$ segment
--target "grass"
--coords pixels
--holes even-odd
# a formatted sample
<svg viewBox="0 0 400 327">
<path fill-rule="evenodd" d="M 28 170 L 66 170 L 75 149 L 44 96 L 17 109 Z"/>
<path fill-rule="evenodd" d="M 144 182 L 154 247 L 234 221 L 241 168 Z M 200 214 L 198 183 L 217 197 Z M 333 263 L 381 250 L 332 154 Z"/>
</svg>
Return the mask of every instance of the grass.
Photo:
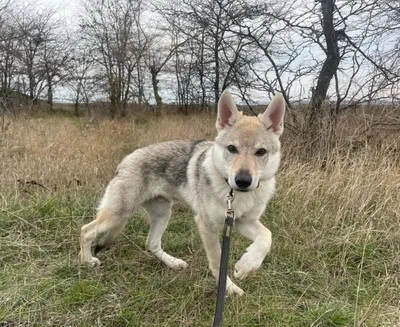
<svg viewBox="0 0 400 327">
<path fill-rule="evenodd" d="M 142 215 L 134 216 L 123 235 L 114 247 L 99 255 L 104 265 L 93 270 L 78 264 L 80 226 L 92 220 L 97 202 L 120 160 L 128 153 L 139 147 L 158 141 L 189 138 L 198 139 L 214 137 L 214 118 L 207 116 L 183 117 L 179 116 L 136 122 L 130 119 L 125 121 L 93 120 L 49 116 L 35 119 L 23 118 L 11 121 L 8 129 L 0 135 L 0 326 L 211 326 L 215 307 L 216 289 L 190 210 L 182 205 L 175 206 L 169 227 L 164 236 L 164 248 L 189 263 L 189 270 L 176 272 L 165 268 L 144 249 L 148 226 Z M 247 280 L 237 284 L 247 292 L 240 298 L 228 298 L 224 314 L 224 326 L 400 326 L 400 293 L 399 284 L 400 262 L 400 197 L 399 186 L 400 166 L 396 157 L 385 147 L 366 146 L 352 153 L 343 148 L 333 149 L 328 159 L 303 160 L 295 143 L 288 135 L 284 142 L 284 159 L 278 177 L 277 192 L 262 219 L 273 233 L 273 247 L 261 269 Z M 231 266 L 240 258 L 248 243 L 235 232 L 232 243 Z"/>
</svg>

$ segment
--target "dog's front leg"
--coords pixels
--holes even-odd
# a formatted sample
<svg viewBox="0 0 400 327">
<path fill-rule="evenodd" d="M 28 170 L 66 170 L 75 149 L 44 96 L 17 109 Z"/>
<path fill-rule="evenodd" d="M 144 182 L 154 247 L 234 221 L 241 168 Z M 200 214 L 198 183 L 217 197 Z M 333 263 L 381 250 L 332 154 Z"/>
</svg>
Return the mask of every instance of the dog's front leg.
<svg viewBox="0 0 400 327">
<path fill-rule="evenodd" d="M 220 247 L 218 228 L 212 228 L 207 224 L 204 221 L 202 217 L 198 215 L 195 219 L 197 225 L 199 230 L 200 235 L 204 245 L 209 264 L 210 269 L 213 275 L 216 279 L 218 284 L 220 264 L 221 252 L 221 245 Z M 228 275 L 227 280 L 226 290 L 228 295 L 243 295 L 244 291 L 231 281 Z"/>
<path fill-rule="evenodd" d="M 272 243 L 271 232 L 258 220 L 246 220 L 242 221 L 238 220 L 235 223 L 236 229 L 245 237 L 253 242 L 247 249 L 235 266 L 234 278 L 243 279 L 260 267 L 265 257 L 270 250 L 271 244 Z"/>
</svg>

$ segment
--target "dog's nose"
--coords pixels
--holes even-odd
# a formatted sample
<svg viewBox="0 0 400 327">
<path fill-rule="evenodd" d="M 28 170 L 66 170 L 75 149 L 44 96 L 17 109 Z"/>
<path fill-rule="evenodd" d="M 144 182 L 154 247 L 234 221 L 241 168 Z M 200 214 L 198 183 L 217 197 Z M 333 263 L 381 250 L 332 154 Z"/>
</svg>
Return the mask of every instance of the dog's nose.
<svg viewBox="0 0 400 327">
<path fill-rule="evenodd" d="M 252 177 L 250 175 L 248 171 L 241 170 L 235 177 L 235 182 L 238 187 L 243 189 L 247 188 L 251 185 L 252 181 Z"/>
</svg>

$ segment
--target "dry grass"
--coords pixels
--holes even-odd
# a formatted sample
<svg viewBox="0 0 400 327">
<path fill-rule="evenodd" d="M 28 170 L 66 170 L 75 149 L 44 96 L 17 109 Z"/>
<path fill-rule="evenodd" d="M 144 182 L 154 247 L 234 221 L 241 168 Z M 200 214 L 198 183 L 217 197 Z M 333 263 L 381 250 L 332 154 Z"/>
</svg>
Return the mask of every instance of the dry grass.
<svg viewBox="0 0 400 327">
<path fill-rule="evenodd" d="M 7 131 L 0 134 L 0 326 L 210 326 L 214 310 L 215 290 L 213 280 L 208 271 L 204 252 L 189 211 L 184 207 L 177 208 L 165 237 L 165 248 L 190 263 L 190 270 L 176 273 L 164 268 L 143 250 L 147 229 L 145 221 L 139 217 L 132 220 L 117 246 L 101 254 L 105 266 L 91 271 L 77 263 L 79 227 L 91 219 L 98 199 L 123 156 L 139 147 L 159 141 L 177 139 L 212 139 L 214 135 L 214 118 L 209 116 L 170 116 L 163 119 L 151 119 L 146 122 L 74 119 L 50 116 L 35 119 L 23 118 L 11 121 Z M 285 154 L 278 180 L 277 195 L 269 205 L 263 220 L 272 231 L 274 239 L 272 252 L 259 272 L 244 283 L 240 283 L 247 293 L 243 298 L 228 300 L 225 315 L 225 326 L 400 326 L 400 293 L 399 289 L 400 257 L 400 164 L 395 152 L 396 138 L 389 138 L 375 145 L 362 141 L 362 147 L 333 147 L 319 159 L 304 160 L 295 138 L 286 134 L 283 149 Z M 232 252 L 232 264 L 239 258 L 247 244 L 235 233 Z M 343 141 L 356 135 L 354 126 L 343 128 L 349 135 L 341 134 Z"/>
<path fill-rule="evenodd" d="M 156 142 L 175 139 L 194 138 L 213 138 L 212 127 L 214 123 L 211 118 L 204 123 L 204 117 L 189 117 L 175 116 L 153 122 L 135 124 L 133 120 L 123 121 L 98 120 L 92 121 L 73 119 L 61 119 L 55 116 L 37 119 L 20 119 L 13 122 L 1 137 L 2 159 L 0 177 L 2 184 L 15 184 L 18 179 L 26 181 L 34 180 L 50 187 L 65 187 L 78 180 L 84 184 L 91 184 L 100 180 L 107 181 L 124 155 L 128 154 L 137 148 Z"/>
</svg>

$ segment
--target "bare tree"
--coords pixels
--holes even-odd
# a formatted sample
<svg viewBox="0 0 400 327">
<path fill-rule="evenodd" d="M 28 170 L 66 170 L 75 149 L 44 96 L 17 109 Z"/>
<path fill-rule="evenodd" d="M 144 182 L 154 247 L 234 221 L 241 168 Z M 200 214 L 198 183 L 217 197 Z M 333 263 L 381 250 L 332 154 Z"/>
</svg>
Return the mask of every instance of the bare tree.
<svg viewBox="0 0 400 327">
<path fill-rule="evenodd" d="M 47 102 L 51 109 L 53 108 L 54 88 L 59 84 L 60 84 L 67 78 L 68 68 L 71 59 L 70 54 L 70 43 L 68 37 L 63 33 L 59 32 L 57 33 L 53 26 L 53 30 L 44 43 L 41 64 L 42 69 L 46 79 L 47 97 Z"/>
<path fill-rule="evenodd" d="M 215 107 L 221 91 L 232 83 L 234 74 L 234 68 L 242 57 L 238 54 L 244 49 L 243 39 L 229 31 L 234 22 L 232 18 L 232 12 L 235 13 L 240 1 L 214 0 L 203 1 L 195 0 L 182 0 L 166 7 L 158 6 L 159 10 L 167 20 L 175 29 L 179 29 L 186 38 L 190 40 L 190 46 L 193 47 L 195 43 L 192 40 L 196 42 L 198 50 L 197 53 L 198 75 L 200 86 L 203 91 L 202 98 L 202 103 L 206 96 L 206 90 L 212 90 L 214 103 Z"/>
<path fill-rule="evenodd" d="M 28 7 L 26 10 L 16 15 L 16 23 L 18 27 L 19 39 L 19 45 L 18 58 L 20 62 L 20 74 L 22 81 L 23 88 L 28 90 L 29 97 L 33 103 L 37 103 L 40 95 L 46 85 L 46 75 L 42 66 L 46 42 L 48 43 L 53 29 L 53 19 L 54 11 L 50 9 L 39 13 L 31 12 Z M 27 79 L 27 86 L 25 82 L 25 75 Z"/>
<path fill-rule="evenodd" d="M 141 33 L 140 29 L 134 30 L 139 26 L 138 22 L 140 18 L 142 4 L 140 0 L 136 1 L 124 0 L 108 1 L 87 0 L 85 4 L 85 13 L 81 26 L 85 41 L 93 50 L 91 53 L 93 57 L 94 62 L 98 64 L 101 69 L 103 74 L 107 81 L 107 90 L 110 101 L 110 113 L 113 118 L 118 114 L 125 115 L 128 101 L 134 94 L 132 88 L 135 70 L 138 66 L 142 56 L 146 44 L 138 44 L 134 37 Z"/>
<path fill-rule="evenodd" d="M 288 85 L 302 84 L 315 78 L 315 83 L 311 88 L 311 93 L 308 116 L 305 127 L 308 134 L 319 130 L 323 103 L 336 95 L 335 107 L 330 111 L 333 121 L 342 107 L 348 107 L 348 102 L 359 103 L 364 100 L 377 99 L 398 83 L 399 71 L 395 64 L 395 57 L 384 58 L 390 53 L 384 50 L 391 29 L 384 24 L 389 7 L 382 11 L 382 2 L 374 0 L 359 2 L 340 2 L 332 0 L 310 2 L 298 1 L 282 4 L 245 5 L 247 13 L 253 14 L 248 24 L 237 21 L 238 31 L 252 40 L 263 52 L 274 69 L 279 86 L 288 103 Z M 269 24 L 257 24 L 260 13 L 270 18 Z M 277 64 L 274 53 L 278 52 L 286 60 L 286 64 Z M 292 78 L 284 83 L 283 76 L 289 72 Z M 285 45 L 286 50 L 279 49 L 280 43 Z M 263 79 L 258 74 L 257 79 Z M 331 80 L 335 80 L 334 86 Z"/>
<path fill-rule="evenodd" d="M 1 76 L 0 80 L 1 86 L 1 95 L 6 98 L 12 90 L 13 77 L 15 76 L 17 69 L 16 59 L 18 49 L 19 41 L 19 35 L 18 31 L 16 27 L 13 23 L 10 16 L 6 15 L 2 15 L 0 18 L 0 27 L 2 32 L 0 36 L 0 68 Z"/>
<path fill-rule="evenodd" d="M 28 94 L 31 103 L 37 103 L 43 91 L 47 88 L 47 98 L 50 106 L 52 108 L 54 87 L 62 81 L 63 76 L 62 72 L 68 57 L 68 47 L 66 44 L 66 39 L 60 31 L 58 22 L 54 17 L 55 11 L 51 9 L 47 9 L 39 11 L 35 11 L 34 3 L 28 3 L 21 6 L 10 6 L 4 10 L 6 19 L 2 23 L 2 39 L 0 43 L 0 55 L 1 87 L 2 93 L 8 96 L 13 94 L 21 98 L 24 94 Z"/>
<path fill-rule="evenodd" d="M 90 51 L 77 41 L 74 44 L 74 49 L 71 54 L 71 59 L 70 64 L 68 67 L 68 75 L 66 79 L 66 83 L 72 92 L 72 99 L 74 106 L 74 112 L 75 116 L 79 116 L 80 112 L 80 104 L 83 102 L 88 110 L 88 114 L 90 115 L 89 103 L 92 95 L 96 89 L 97 81 L 93 69 L 94 62 L 90 53 Z"/>
<path fill-rule="evenodd" d="M 171 59 L 178 50 L 181 47 L 188 41 L 186 40 L 179 43 L 172 43 L 172 40 L 168 40 L 167 43 L 163 39 L 163 35 L 153 35 L 152 37 L 148 37 L 149 41 L 148 47 L 144 59 L 150 73 L 152 86 L 156 103 L 156 114 L 160 116 L 162 109 L 162 99 L 159 93 L 159 74 L 161 71 Z"/>
</svg>

